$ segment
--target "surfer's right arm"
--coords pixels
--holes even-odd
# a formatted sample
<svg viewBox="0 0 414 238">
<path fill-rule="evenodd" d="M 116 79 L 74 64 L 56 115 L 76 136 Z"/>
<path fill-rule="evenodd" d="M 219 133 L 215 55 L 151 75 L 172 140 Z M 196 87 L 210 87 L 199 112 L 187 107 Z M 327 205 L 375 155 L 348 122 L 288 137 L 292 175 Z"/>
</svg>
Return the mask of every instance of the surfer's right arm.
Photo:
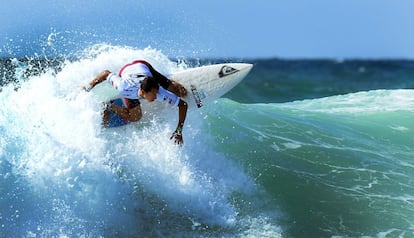
<svg viewBox="0 0 414 238">
<path fill-rule="evenodd" d="M 89 86 L 88 87 L 84 87 L 84 90 L 88 92 L 94 87 L 98 84 L 106 80 L 107 78 L 111 73 L 109 70 L 104 70 L 104 71 L 97 75 L 93 80 L 89 82 Z"/>
</svg>

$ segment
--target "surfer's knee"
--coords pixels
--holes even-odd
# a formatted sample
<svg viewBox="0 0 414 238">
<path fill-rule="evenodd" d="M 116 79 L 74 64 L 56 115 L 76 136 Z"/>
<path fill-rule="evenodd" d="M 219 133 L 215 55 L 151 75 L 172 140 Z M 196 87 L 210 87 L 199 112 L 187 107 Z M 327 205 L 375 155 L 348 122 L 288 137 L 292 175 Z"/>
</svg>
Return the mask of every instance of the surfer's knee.
<svg viewBox="0 0 414 238">
<path fill-rule="evenodd" d="M 130 117 L 127 119 L 132 122 L 136 122 L 140 120 L 142 117 L 142 112 L 140 106 L 138 106 L 132 109 L 130 109 L 129 113 Z"/>
<path fill-rule="evenodd" d="M 142 115 L 140 112 L 139 114 L 134 116 L 134 117 L 131 118 L 131 122 L 135 122 L 139 121 L 142 117 Z"/>
</svg>

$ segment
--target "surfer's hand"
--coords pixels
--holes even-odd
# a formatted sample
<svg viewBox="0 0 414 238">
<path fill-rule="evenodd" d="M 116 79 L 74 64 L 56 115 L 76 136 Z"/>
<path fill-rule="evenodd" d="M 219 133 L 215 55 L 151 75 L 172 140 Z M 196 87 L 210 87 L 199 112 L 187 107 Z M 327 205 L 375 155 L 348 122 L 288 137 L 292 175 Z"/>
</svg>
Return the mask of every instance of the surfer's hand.
<svg viewBox="0 0 414 238">
<path fill-rule="evenodd" d="M 174 138 L 174 143 L 180 145 L 180 147 L 183 143 L 182 133 L 177 131 L 175 131 L 170 138 L 170 140 Z"/>
<path fill-rule="evenodd" d="M 83 86 L 82 89 L 87 92 L 90 92 L 92 88 L 93 87 L 89 85 L 87 86 Z"/>
</svg>

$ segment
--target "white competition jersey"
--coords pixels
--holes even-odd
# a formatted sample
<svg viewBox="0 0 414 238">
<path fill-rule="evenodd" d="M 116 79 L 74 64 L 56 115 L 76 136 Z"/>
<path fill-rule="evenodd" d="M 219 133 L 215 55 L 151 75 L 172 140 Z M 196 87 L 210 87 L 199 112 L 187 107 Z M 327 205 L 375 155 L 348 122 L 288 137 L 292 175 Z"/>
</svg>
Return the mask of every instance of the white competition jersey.
<svg viewBox="0 0 414 238">
<path fill-rule="evenodd" d="M 120 94 L 126 98 L 131 99 L 140 99 L 139 93 L 140 85 L 140 81 L 147 77 L 153 77 L 149 69 L 145 64 L 137 62 L 137 63 L 133 62 L 133 63 L 125 65 L 121 70 L 118 76 L 112 73 L 108 75 L 107 80 Z"/>
<path fill-rule="evenodd" d="M 153 77 L 149 69 L 145 64 L 139 63 L 132 63 L 125 66 L 121 69 L 120 76 L 116 75 L 112 73 L 108 75 L 107 80 L 123 97 L 130 99 L 140 99 L 139 92 L 141 81 L 146 77 Z M 180 98 L 173 93 L 160 86 L 158 91 L 156 100 L 167 103 L 173 106 L 178 106 Z"/>
<path fill-rule="evenodd" d="M 142 63 L 136 62 L 138 63 L 133 62 L 133 63 L 127 65 L 122 68 L 120 72 L 120 76 L 124 79 L 141 77 L 145 76 L 149 77 L 153 77 L 153 76 L 148 67 L 148 66 Z"/>
<path fill-rule="evenodd" d="M 159 101 L 167 103 L 172 106 L 178 106 L 180 99 L 181 98 L 177 96 L 173 93 L 167 90 L 160 86 L 159 87 L 159 91 L 158 91 L 156 100 Z"/>
<path fill-rule="evenodd" d="M 130 78 L 124 79 L 112 73 L 108 75 L 107 80 L 123 97 L 130 99 L 138 99 L 140 98 L 139 93 L 140 85 L 140 81 L 144 79 L 145 75 L 144 77 Z"/>
</svg>

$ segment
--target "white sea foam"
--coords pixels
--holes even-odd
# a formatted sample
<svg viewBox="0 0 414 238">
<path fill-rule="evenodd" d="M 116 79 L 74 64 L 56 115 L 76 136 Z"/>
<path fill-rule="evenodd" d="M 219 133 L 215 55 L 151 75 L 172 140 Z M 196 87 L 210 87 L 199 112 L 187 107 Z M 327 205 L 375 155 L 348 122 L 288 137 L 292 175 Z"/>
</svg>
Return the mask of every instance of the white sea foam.
<svg viewBox="0 0 414 238">
<path fill-rule="evenodd" d="M 101 106 L 87 93 L 79 89 L 105 68 L 115 72 L 125 63 L 141 57 L 147 60 L 163 73 L 169 73 L 183 69 L 185 64 L 178 66 L 161 53 L 151 48 L 140 50 L 99 45 L 85 51 L 80 61 L 66 61 L 61 72 L 56 74 L 51 71 L 31 78 L 26 82 L 22 83 L 17 91 L 10 85 L 4 87 L 0 97 L 2 108 L 0 112 L 0 130 L 3 135 L 0 139 L 0 172 L 2 183 L 1 193 L 8 191 L 8 195 L 1 197 L 0 204 L 8 209 L 0 211 L 0 234 L 15 234 L 23 236 L 126 236 L 148 232 L 148 227 L 170 226 L 166 221 L 159 223 L 163 216 L 171 216 L 179 221 L 186 221 L 181 226 L 217 226 L 231 227 L 240 224 L 237 209 L 232 202 L 233 192 L 249 194 L 255 187 L 254 182 L 235 164 L 211 148 L 213 140 L 205 130 L 206 118 L 201 112 L 189 113 L 184 133 L 185 146 L 181 148 L 173 144 L 169 137 L 176 123 L 177 110 L 167 110 L 164 116 L 144 119 L 144 124 L 136 123 L 120 128 L 101 129 Z M 277 229 L 267 222 L 270 230 Z"/>
<path fill-rule="evenodd" d="M 283 105 L 283 107 L 298 110 L 312 111 L 316 112 L 337 113 L 343 114 L 356 113 L 369 113 L 384 112 L 407 111 L 414 111 L 414 95 L 413 90 L 407 89 L 401 89 L 397 90 L 376 90 L 351 93 L 344 95 L 340 95 L 317 99 L 298 101 Z"/>
</svg>

